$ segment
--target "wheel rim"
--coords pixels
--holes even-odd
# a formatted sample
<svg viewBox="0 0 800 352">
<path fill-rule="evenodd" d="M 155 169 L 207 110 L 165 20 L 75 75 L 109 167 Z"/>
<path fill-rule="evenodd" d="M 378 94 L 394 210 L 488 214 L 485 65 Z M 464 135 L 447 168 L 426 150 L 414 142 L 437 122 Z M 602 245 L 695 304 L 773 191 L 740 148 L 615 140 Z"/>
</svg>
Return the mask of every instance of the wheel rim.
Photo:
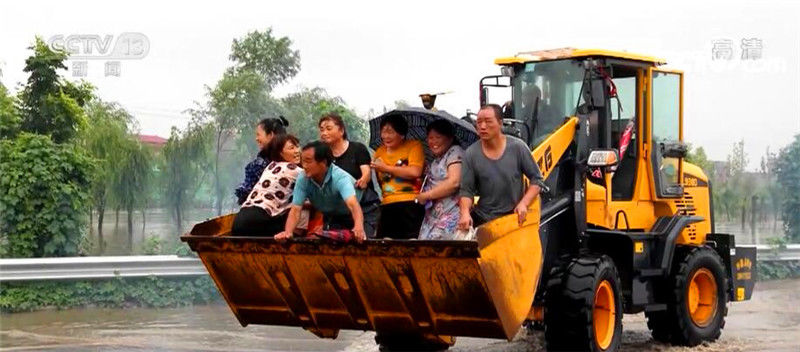
<svg viewBox="0 0 800 352">
<path fill-rule="evenodd" d="M 603 280 L 596 289 L 593 308 L 593 322 L 595 341 L 600 348 L 606 350 L 610 345 L 614 335 L 616 316 L 614 293 L 610 283 L 607 280 Z"/>
<path fill-rule="evenodd" d="M 696 271 L 689 282 L 687 297 L 687 301 L 689 314 L 693 323 L 700 327 L 705 327 L 709 325 L 715 316 L 717 305 L 717 286 L 713 275 L 707 268 L 701 268 Z"/>
</svg>

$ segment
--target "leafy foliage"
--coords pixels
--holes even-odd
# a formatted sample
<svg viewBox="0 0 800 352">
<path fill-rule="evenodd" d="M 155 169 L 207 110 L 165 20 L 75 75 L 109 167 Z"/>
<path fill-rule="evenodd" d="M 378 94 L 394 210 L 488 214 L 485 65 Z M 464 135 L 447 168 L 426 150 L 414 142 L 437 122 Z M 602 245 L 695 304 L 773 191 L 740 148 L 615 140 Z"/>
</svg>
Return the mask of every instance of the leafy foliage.
<svg viewBox="0 0 800 352">
<path fill-rule="evenodd" d="M 23 133 L 14 140 L 2 140 L 0 144 L 0 255 L 14 257 L 69 256 L 78 254 L 79 245 L 86 231 L 86 210 L 89 204 L 89 191 L 94 164 L 92 160 L 74 146 L 56 144 L 46 136 Z"/>
<path fill-rule="evenodd" d="M 784 227 L 784 231 L 787 237 L 795 241 L 800 241 L 800 135 L 796 135 L 792 143 L 782 149 L 776 161 L 776 169 L 777 179 L 783 190 L 782 218 Z"/>
<path fill-rule="evenodd" d="M 703 147 L 696 148 L 692 148 L 685 158 L 686 161 L 698 166 L 704 171 L 709 178 L 713 178 L 714 174 L 714 165 L 708 158 Z"/>
<path fill-rule="evenodd" d="M 776 280 L 800 277 L 800 261 L 759 261 L 757 268 L 759 281 Z"/>
<path fill-rule="evenodd" d="M 212 280 L 208 276 L 197 278 L 162 279 L 153 277 L 130 279 L 117 278 L 105 281 L 43 282 L 0 283 L 0 312 L 6 313 L 36 310 L 51 307 L 62 309 L 91 306 L 118 308 L 124 308 L 133 306 L 158 308 L 187 306 L 195 304 L 201 304 L 219 301 L 220 297 Z"/>
<path fill-rule="evenodd" d="M 151 182 L 152 169 L 153 163 L 153 157 L 149 149 L 143 146 L 137 141 L 128 139 L 124 145 L 119 156 L 120 160 L 113 187 L 115 198 L 119 200 L 118 202 L 127 212 L 127 218 L 129 242 L 130 247 L 132 250 L 133 227 L 132 222 L 132 218 L 134 210 L 141 207 L 145 204 L 148 194 L 147 190 Z"/>
<path fill-rule="evenodd" d="M 92 97 L 93 87 L 85 82 L 77 85 L 62 79 L 57 71 L 66 68 L 63 62 L 67 59 L 67 53 L 60 50 L 52 50 L 41 38 L 36 37 L 34 45 L 29 48 L 35 53 L 26 60 L 24 71 L 30 73 L 27 84 L 19 94 L 19 101 L 21 116 L 21 130 L 37 134 L 50 135 L 56 143 L 61 143 L 71 140 L 85 124 L 85 115 L 82 108 Z"/>
<path fill-rule="evenodd" d="M 89 122 L 87 128 L 82 131 L 80 138 L 80 145 L 98 164 L 92 179 L 92 204 L 98 215 L 98 228 L 99 240 L 103 240 L 102 224 L 106 208 L 115 194 L 114 187 L 118 182 L 122 159 L 119 152 L 131 143 L 128 133 L 129 125 L 133 124 L 133 117 L 129 114 L 116 103 L 110 103 L 95 99 L 86 106 L 87 117 Z M 102 252 L 103 245 L 101 241 L 99 250 Z"/>
<path fill-rule="evenodd" d="M 275 38 L 272 33 L 273 29 L 269 28 L 262 32 L 258 31 L 249 32 L 245 37 L 233 41 L 231 48 L 230 58 L 235 64 L 235 71 L 251 71 L 260 74 L 269 90 L 295 76 L 300 71 L 300 59 L 299 52 L 291 48 L 292 41 L 287 37 Z"/>
<path fill-rule="evenodd" d="M 0 139 L 12 138 L 15 137 L 19 130 L 21 122 L 16 106 L 16 99 L 12 96 L 10 96 L 6 87 L 0 82 Z"/>
<path fill-rule="evenodd" d="M 284 114 L 290 122 L 289 130 L 303 142 L 318 140 L 318 122 L 321 115 L 331 112 L 335 112 L 341 115 L 347 128 L 348 139 L 366 143 L 368 138 L 369 132 L 366 121 L 360 117 L 347 106 L 342 98 L 329 96 L 325 90 L 318 88 L 305 88 L 295 93 L 290 94 L 281 100 L 284 110 Z"/>
<path fill-rule="evenodd" d="M 170 138 L 162 151 L 165 163 L 161 183 L 166 205 L 172 210 L 175 217 L 178 232 L 183 231 L 183 209 L 192 202 L 201 182 L 204 178 L 208 169 L 207 160 L 211 129 L 195 119 L 184 132 L 173 127 Z"/>
</svg>

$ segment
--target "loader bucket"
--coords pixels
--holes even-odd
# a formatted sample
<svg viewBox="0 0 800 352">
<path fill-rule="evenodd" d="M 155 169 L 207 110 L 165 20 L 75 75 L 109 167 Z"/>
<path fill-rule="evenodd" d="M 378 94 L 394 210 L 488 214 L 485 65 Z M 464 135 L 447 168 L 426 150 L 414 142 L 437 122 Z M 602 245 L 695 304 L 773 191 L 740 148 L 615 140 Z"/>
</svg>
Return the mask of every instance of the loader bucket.
<svg viewBox="0 0 800 352">
<path fill-rule="evenodd" d="M 361 244 L 299 239 L 282 243 L 268 237 L 237 237 L 229 235 L 234 214 L 212 219 L 197 225 L 187 234 L 181 237 L 197 253 L 236 317 L 242 325 L 255 324 L 301 326 L 321 337 L 336 337 L 340 329 L 371 330 L 386 333 L 410 333 L 428 335 L 466 336 L 512 339 L 530 310 L 541 269 L 542 255 L 538 233 L 539 205 L 533 207 L 524 226 L 519 228 L 515 214 L 500 218 L 478 229 L 477 241 L 437 241 L 369 240 Z"/>
</svg>

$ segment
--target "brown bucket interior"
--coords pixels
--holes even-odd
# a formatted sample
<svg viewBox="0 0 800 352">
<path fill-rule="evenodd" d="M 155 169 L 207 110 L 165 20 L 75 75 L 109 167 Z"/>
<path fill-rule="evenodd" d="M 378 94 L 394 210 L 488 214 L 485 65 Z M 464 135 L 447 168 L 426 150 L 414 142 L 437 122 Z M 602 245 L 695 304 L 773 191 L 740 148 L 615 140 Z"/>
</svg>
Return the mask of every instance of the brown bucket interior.
<svg viewBox="0 0 800 352">
<path fill-rule="evenodd" d="M 335 337 L 339 329 L 373 330 L 380 332 L 507 338 L 512 338 L 530 307 L 539 273 L 540 259 L 531 260 L 531 255 L 521 252 L 530 246 L 511 237 L 527 236 L 525 231 L 507 231 L 501 226 L 479 232 L 479 241 L 412 241 L 370 240 L 360 244 L 344 244 L 327 241 L 299 239 L 281 243 L 270 238 L 254 237 L 233 237 L 228 235 L 233 215 L 228 215 L 199 224 L 188 234 L 182 237 L 199 256 L 242 326 L 257 324 L 299 326 L 326 337 Z M 492 230 L 509 232 L 508 236 L 492 235 Z M 488 282 L 483 277 L 488 274 L 494 275 Z M 522 271 L 520 266 L 537 266 Z M 517 253 L 503 253 L 516 247 Z M 538 231 L 533 242 L 538 245 Z"/>
</svg>

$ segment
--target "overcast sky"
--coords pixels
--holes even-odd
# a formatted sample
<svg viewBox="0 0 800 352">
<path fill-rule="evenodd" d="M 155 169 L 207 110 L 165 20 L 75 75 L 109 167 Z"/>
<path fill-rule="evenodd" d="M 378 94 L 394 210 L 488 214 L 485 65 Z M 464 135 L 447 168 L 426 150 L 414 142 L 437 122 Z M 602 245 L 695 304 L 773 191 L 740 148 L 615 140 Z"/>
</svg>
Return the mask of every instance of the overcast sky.
<svg viewBox="0 0 800 352">
<path fill-rule="evenodd" d="M 101 98 L 119 102 L 139 120 L 142 133 L 167 136 L 171 125 L 183 127 L 188 119 L 181 111 L 204 99 L 204 86 L 214 84 L 227 66 L 231 40 L 252 31 L 272 27 L 276 35 L 288 36 L 301 55 L 302 69 L 294 79 L 276 91 L 280 96 L 303 87 L 319 86 L 342 98 L 360 114 L 390 106 L 400 98 L 417 105 L 419 92 L 454 91 L 437 99 L 437 106 L 461 117 L 466 109 L 477 110 L 477 83 L 481 76 L 500 72 L 492 62 L 495 57 L 512 55 L 519 51 L 565 47 L 602 48 L 635 52 L 666 58 L 670 67 L 685 70 L 685 141 L 704 147 L 713 159 L 724 159 L 733 142 L 743 138 L 754 169 L 769 145 L 773 151 L 789 142 L 800 130 L 800 4 L 788 1 L 660 2 L 658 10 L 645 3 L 527 1 L 516 3 L 493 2 L 440 4 L 424 1 L 346 3 L 342 1 L 221 2 L 213 6 L 204 3 L 75 1 L 55 2 L 17 1 L 0 11 L 0 81 L 13 90 L 28 77 L 21 71 L 35 35 L 48 38 L 81 34 L 115 37 L 124 32 L 140 32 L 149 39 L 150 51 L 143 59 L 121 61 L 120 77 L 105 77 L 104 60 L 88 60 L 88 81 L 95 85 Z M 759 39 L 763 47 L 760 60 L 742 60 L 741 39 Z M 718 40 L 730 40 L 734 51 L 731 61 L 712 60 L 712 46 Z"/>
</svg>

